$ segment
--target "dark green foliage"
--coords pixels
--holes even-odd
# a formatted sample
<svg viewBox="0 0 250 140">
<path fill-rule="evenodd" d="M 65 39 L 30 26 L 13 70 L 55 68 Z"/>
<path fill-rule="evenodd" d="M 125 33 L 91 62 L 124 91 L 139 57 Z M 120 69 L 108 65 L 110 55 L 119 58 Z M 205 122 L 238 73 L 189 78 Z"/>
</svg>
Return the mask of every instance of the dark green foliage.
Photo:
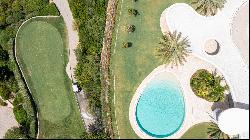
<svg viewBox="0 0 250 140">
<path fill-rule="evenodd" d="M 162 61 L 166 64 L 171 64 L 172 67 L 175 66 L 183 65 L 186 61 L 186 57 L 192 52 L 188 49 L 190 47 L 190 43 L 187 37 L 182 37 L 182 33 L 181 32 L 173 31 L 175 32 L 170 32 L 164 35 L 163 36 L 159 44 L 160 44 L 160 47 L 156 49 L 157 53 L 158 56 L 162 57 Z"/>
<path fill-rule="evenodd" d="M 9 59 L 9 55 L 6 49 L 5 51 L 1 45 L 0 46 L 0 64 L 5 63 L 7 63 Z"/>
<path fill-rule="evenodd" d="M 5 100 L 6 100 L 10 99 L 11 92 L 8 87 L 5 86 L 7 85 L 1 84 L 0 85 L 0 96 Z"/>
<path fill-rule="evenodd" d="M 59 13 L 57 9 L 54 4 L 49 4 L 49 0 L 1 0 L 0 3 L 0 37 L 5 37 L 2 39 L 0 39 L 0 45 L 7 45 L 8 41 L 14 38 L 16 34 L 18 28 L 24 20 L 25 20 L 34 16 L 41 15 L 39 16 L 52 15 L 58 15 Z"/>
<path fill-rule="evenodd" d="M 124 42 L 122 47 L 125 48 L 127 48 L 132 47 L 132 43 L 130 42 Z"/>
<path fill-rule="evenodd" d="M 197 96 L 202 98 L 208 101 L 213 102 L 223 101 L 224 99 L 224 93 L 227 89 L 228 91 L 228 86 L 222 86 L 221 83 L 223 79 L 222 77 L 218 76 L 217 75 L 214 71 L 214 73 L 210 73 L 206 70 L 202 69 L 200 70 L 199 70 L 195 73 L 193 75 L 190 81 L 190 84 L 192 89 Z"/>
<path fill-rule="evenodd" d="M 35 123 L 32 124 L 32 122 L 35 122 L 35 118 L 34 109 L 31 104 L 30 98 L 27 96 L 27 92 L 25 88 L 19 72 L 17 69 L 17 65 L 13 63 L 14 61 L 14 55 L 8 55 L 8 51 L 10 52 L 13 50 L 14 40 L 18 29 L 23 22 L 28 19 L 35 16 L 58 15 L 60 14 L 54 4 L 50 4 L 48 0 L 0 0 L 0 90 L 0 94 L 3 98 L 7 99 L 11 97 L 12 93 L 16 98 L 13 103 L 15 111 L 14 111 L 18 122 L 22 125 L 24 125 L 24 129 L 29 132 L 25 133 L 27 137 L 31 138 L 35 138 Z M 23 135 L 19 135 L 19 128 L 11 130 L 8 131 L 7 138 L 25 138 Z M 14 132 L 18 135 L 13 135 Z M 19 106 L 23 104 L 25 106 Z M 12 135 L 12 137 L 8 137 Z M 14 94 L 19 93 L 16 95 Z"/>
<path fill-rule="evenodd" d="M 127 32 L 129 33 L 133 33 L 134 32 L 136 28 L 135 25 L 130 25 L 126 27 Z"/>
<path fill-rule="evenodd" d="M 88 100 L 90 109 L 93 113 L 100 114 L 101 108 L 102 107 L 101 102 L 101 92 L 100 69 L 100 62 L 101 58 L 100 58 L 103 40 L 105 24 L 107 1 L 105 0 L 69 0 L 70 7 L 73 13 L 74 19 L 76 20 L 75 27 L 79 31 L 80 43 L 76 51 L 78 63 L 75 72 L 75 76 L 80 86 L 84 91 L 87 95 Z M 82 138 L 94 139 L 95 138 L 107 138 L 106 134 L 102 132 L 94 133 L 87 134 L 87 133 L 82 136 Z"/>
<path fill-rule="evenodd" d="M 192 0 L 191 4 L 196 11 L 197 12 L 202 15 L 205 16 L 214 16 L 218 11 L 219 10 L 223 8 L 225 3 L 226 3 L 226 0 Z"/>
<path fill-rule="evenodd" d="M 216 123 L 211 123 L 208 128 L 207 133 L 211 139 L 229 139 L 229 136 L 220 130 L 220 129 Z"/>
<path fill-rule="evenodd" d="M 7 103 L 3 100 L 0 98 L 0 106 L 7 106 Z"/>
<path fill-rule="evenodd" d="M 128 9 L 129 16 L 130 15 L 137 16 L 139 14 L 137 10 L 135 9 L 129 8 L 131 9 Z"/>
<path fill-rule="evenodd" d="M 76 51 L 78 63 L 75 72 L 75 76 L 80 86 L 86 93 L 89 100 L 90 108 L 94 113 L 96 110 L 100 110 L 101 106 L 100 95 L 101 97 L 101 92 L 100 69 L 100 57 L 104 32 L 105 22 L 105 15 L 106 11 L 107 1 L 103 0 L 69 0 L 70 5 L 73 15 L 76 20 L 80 38 L 80 42 L 79 46 Z"/>
<path fill-rule="evenodd" d="M 0 81 L 6 81 L 10 79 L 10 78 L 14 76 L 13 70 L 12 72 L 7 66 L 0 66 Z"/>
<path fill-rule="evenodd" d="M 19 127 L 21 128 L 17 127 L 12 127 L 14 128 L 8 129 L 8 130 L 5 134 L 4 139 L 27 139 L 27 138 L 25 134 L 25 130 L 24 132 L 23 128 Z"/>
<path fill-rule="evenodd" d="M 20 105 L 23 101 L 24 100 L 22 96 L 22 94 L 17 94 L 15 97 L 14 101 L 13 102 L 13 106 L 15 106 Z"/>
<path fill-rule="evenodd" d="M 22 105 L 17 105 L 16 107 L 15 105 L 13 111 L 16 119 L 18 123 L 22 125 L 26 125 L 27 119 L 27 114 Z"/>
</svg>

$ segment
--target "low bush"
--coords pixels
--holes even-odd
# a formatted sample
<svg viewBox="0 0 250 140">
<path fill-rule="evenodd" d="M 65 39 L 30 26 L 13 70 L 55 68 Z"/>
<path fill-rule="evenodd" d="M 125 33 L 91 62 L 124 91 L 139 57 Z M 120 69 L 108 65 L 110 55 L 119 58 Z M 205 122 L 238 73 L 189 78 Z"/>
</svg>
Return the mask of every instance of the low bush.
<svg viewBox="0 0 250 140">
<path fill-rule="evenodd" d="M 130 15 L 136 16 L 140 13 L 135 9 L 133 9 L 132 8 L 128 9 L 129 16 Z"/>
<path fill-rule="evenodd" d="M 4 139 L 27 139 L 27 138 L 24 131 L 22 127 L 14 127 L 12 128 L 7 130 L 7 132 L 5 134 Z"/>
<path fill-rule="evenodd" d="M 194 73 L 192 77 L 191 78 L 190 84 L 193 91 L 197 96 L 206 100 L 210 102 L 214 102 L 223 101 L 224 99 L 224 92 L 229 89 L 227 85 L 223 86 L 221 84 L 223 78 L 219 76 L 217 76 L 216 72 L 210 73 L 206 70 L 202 69 Z"/>
<path fill-rule="evenodd" d="M 26 124 L 28 117 L 27 119 L 27 114 L 22 105 L 17 105 L 19 106 L 14 106 L 13 111 L 16 119 L 19 124 L 26 126 Z"/>
<path fill-rule="evenodd" d="M 7 103 L 3 100 L 0 98 L 0 106 L 7 106 Z"/>
<path fill-rule="evenodd" d="M 132 43 L 130 42 L 124 42 L 122 47 L 124 48 L 128 48 L 132 46 Z"/>
<path fill-rule="evenodd" d="M 134 32 L 136 28 L 135 25 L 129 25 L 129 27 L 128 25 L 126 29 L 128 33 L 133 33 Z"/>
</svg>

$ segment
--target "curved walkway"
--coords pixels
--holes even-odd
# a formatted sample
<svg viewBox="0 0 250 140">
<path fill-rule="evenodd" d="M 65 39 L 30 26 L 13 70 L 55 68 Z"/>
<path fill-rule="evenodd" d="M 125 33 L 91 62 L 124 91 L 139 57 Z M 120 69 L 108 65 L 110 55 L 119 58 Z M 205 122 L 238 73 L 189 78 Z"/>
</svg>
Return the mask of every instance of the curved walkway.
<svg viewBox="0 0 250 140">
<path fill-rule="evenodd" d="M 234 44 L 232 40 L 231 33 L 231 26 L 232 20 L 236 12 L 247 0 L 228 0 L 223 9 L 217 13 L 217 15 L 210 17 L 206 17 L 202 16 L 195 12 L 193 8 L 186 4 L 175 4 L 167 8 L 166 14 L 166 18 L 168 26 L 171 31 L 176 30 L 182 32 L 183 35 L 188 37 L 191 43 L 191 47 L 193 54 L 202 59 L 206 61 L 215 65 L 223 74 L 229 85 L 230 89 L 232 93 L 232 97 L 237 108 L 237 103 L 249 104 L 249 68 L 243 59 L 239 50 Z M 219 43 L 221 47 L 220 52 L 214 56 L 210 56 L 205 53 L 203 49 L 204 44 L 207 39 L 216 39 Z"/>
<path fill-rule="evenodd" d="M 191 90 L 189 82 L 192 75 L 197 69 L 206 69 L 210 71 L 217 69 L 220 75 L 224 76 L 230 88 L 235 105 L 237 108 L 237 103 L 249 104 L 249 70 L 248 66 L 244 61 L 238 49 L 233 43 L 231 35 L 231 24 L 235 13 L 247 0 L 230 0 L 225 4 L 224 8 L 212 17 L 205 17 L 198 14 L 193 8 L 186 4 L 182 3 L 175 4 L 166 9 L 161 16 L 161 29 L 163 33 L 176 30 L 182 32 L 183 36 L 187 36 L 191 44 L 192 55 L 187 58 L 187 62 L 182 66 L 172 69 L 171 67 L 163 65 L 157 68 L 149 75 L 143 81 L 138 88 L 130 103 L 129 114 L 130 123 L 136 134 L 142 138 L 154 138 L 141 131 L 137 124 L 135 116 L 136 106 L 137 103 L 144 87 L 155 74 L 162 71 L 169 71 L 176 75 L 180 82 L 183 89 L 183 93 L 185 101 L 185 105 L 186 115 L 182 126 L 176 134 L 166 138 L 179 138 L 192 126 L 197 123 L 210 121 L 211 119 L 208 113 L 212 113 L 211 108 L 213 103 L 208 102 L 195 96 Z M 215 39 L 220 43 L 221 48 L 220 52 L 214 56 L 207 55 L 203 49 L 205 41 L 211 39 Z"/>
</svg>

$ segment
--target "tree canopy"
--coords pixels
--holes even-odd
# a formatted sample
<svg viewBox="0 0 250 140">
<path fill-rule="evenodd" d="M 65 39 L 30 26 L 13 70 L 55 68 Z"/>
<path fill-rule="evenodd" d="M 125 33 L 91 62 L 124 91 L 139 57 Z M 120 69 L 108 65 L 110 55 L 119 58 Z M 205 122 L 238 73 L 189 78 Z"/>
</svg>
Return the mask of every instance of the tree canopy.
<svg viewBox="0 0 250 140">
<path fill-rule="evenodd" d="M 165 35 L 163 35 L 162 39 L 159 44 L 161 46 L 156 49 L 158 57 L 159 56 L 160 56 L 165 64 L 170 64 L 173 66 L 178 66 L 179 64 L 183 65 L 185 61 L 186 63 L 186 58 L 189 54 L 191 52 L 188 48 L 190 47 L 190 44 L 187 38 L 188 37 L 183 38 L 181 32 L 174 31 L 173 33 L 170 32 Z"/>
<path fill-rule="evenodd" d="M 208 101 L 213 102 L 223 101 L 224 99 L 224 92 L 229 89 L 227 85 L 223 86 L 221 84 L 223 78 L 217 75 L 216 72 L 210 73 L 206 70 L 202 69 L 194 73 L 190 81 L 190 84 L 192 89 L 197 96 L 202 98 Z"/>
</svg>

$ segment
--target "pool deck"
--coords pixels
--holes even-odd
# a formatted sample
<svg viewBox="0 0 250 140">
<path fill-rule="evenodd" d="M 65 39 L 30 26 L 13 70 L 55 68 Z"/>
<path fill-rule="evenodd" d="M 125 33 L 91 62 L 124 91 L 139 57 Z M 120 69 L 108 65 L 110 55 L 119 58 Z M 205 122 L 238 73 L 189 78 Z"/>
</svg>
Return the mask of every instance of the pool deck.
<svg viewBox="0 0 250 140">
<path fill-rule="evenodd" d="M 236 102 L 245 104 L 249 104 L 249 68 L 238 48 L 233 41 L 232 36 L 232 25 L 233 19 L 237 13 L 237 11 L 249 0 L 228 0 L 223 9 L 214 16 L 210 17 L 206 17 L 202 16 L 195 12 L 193 8 L 188 5 L 183 3 L 175 4 L 166 9 L 166 18 L 168 26 L 171 31 L 178 30 L 176 31 L 182 32 L 183 36 L 187 36 L 191 44 L 191 49 L 194 55 L 212 64 L 223 73 L 232 93 L 232 97 L 235 103 Z M 211 39 L 216 39 L 220 45 L 220 49 L 219 54 L 211 56 L 206 54 L 203 48 L 205 41 Z M 245 32 L 241 34 L 245 36 Z"/>
<path fill-rule="evenodd" d="M 149 139 L 153 139 L 155 138 L 148 135 L 141 130 L 137 124 L 136 119 L 135 113 L 136 109 L 136 105 L 144 88 L 151 79 L 159 73 L 166 71 L 171 73 L 175 75 L 175 76 L 178 80 L 182 89 L 182 93 L 184 97 L 185 105 L 185 118 L 183 123 L 180 129 L 175 134 L 168 137 L 165 137 L 170 139 L 175 138 L 180 138 L 189 128 L 195 124 L 197 124 L 203 122 L 209 122 L 211 119 L 209 115 L 207 113 L 212 114 L 211 108 L 213 104 L 213 103 L 207 101 L 196 96 L 189 85 L 190 79 L 194 72 L 195 73 L 197 70 L 202 69 L 206 69 L 210 71 L 211 72 L 215 70 L 216 68 L 212 65 L 192 55 L 187 58 L 187 63 L 184 65 L 177 68 L 171 68 L 170 66 L 162 65 L 153 70 L 143 81 L 139 86 L 136 92 L 131 101 L 129 111 L 130 109 L 129 116 L 130 122 L 132 127 L 135 132 L 140 138 Z M 218 70 L 218 74 L 221 75 L 221 74 Z"/>
<path fill-rule="evenodd" d="M 179 81 L 181 85 L 185 102 L 185 118 L 181 128 L 174 134 L 165 138 L 179 138 L 192 126 L 201 122 L 209 122 L 211 119 L 210 115 L 213 103 L 205 101 L 206 100 L 197 97 L 191 89 L 189 81 L 192 75 L 199 69 L 205 69 L 212 71 L 217 70 L 218 74 L 224 76 L 230 89 L 234 102 L 238 103 L 249 104 L 249 68 L 238 49 L 232 40 L 232 22 L 233 18 L 241 6 L 247 2 L 247 0 L 228 0 L 223 9 L 214 16 L 210 17 L 205 17 L 196 13 L 193 8 L 186 4 L 182 3 L 175 4 L 166 9 L 161 16 L 160 21 L 166 20 L 161 26 L 163 32 L 176 30 L 182 32 L 183 36 L 187 36 L 191 44 L 191 49 L 193 53 L 187 58 L 187 61 L 184 65 L 177 68 L 171 68 L 170 66 L 162 65 L 153 70 L 143 81 L 136 90 L 136 92 L 131 101 L 129 110 L 129 119 L 132 127 L 135 132 L 140 138 L 149 139 L 153 138 L 142 131 L 137 124 L 135 116 L 136 105 L 144 88 L 147 84 L 157 73 L 165 71 L 173 73 Z M 220 52 L 214 56 L 207 55 L 203 48 L 205 41 L 209 39 L 216 39 L 220 45 Z M 162 18 L 165 14 L 165 18 Z M 163 25 L 165 22 L 166 26 Z"/>
</svg>

